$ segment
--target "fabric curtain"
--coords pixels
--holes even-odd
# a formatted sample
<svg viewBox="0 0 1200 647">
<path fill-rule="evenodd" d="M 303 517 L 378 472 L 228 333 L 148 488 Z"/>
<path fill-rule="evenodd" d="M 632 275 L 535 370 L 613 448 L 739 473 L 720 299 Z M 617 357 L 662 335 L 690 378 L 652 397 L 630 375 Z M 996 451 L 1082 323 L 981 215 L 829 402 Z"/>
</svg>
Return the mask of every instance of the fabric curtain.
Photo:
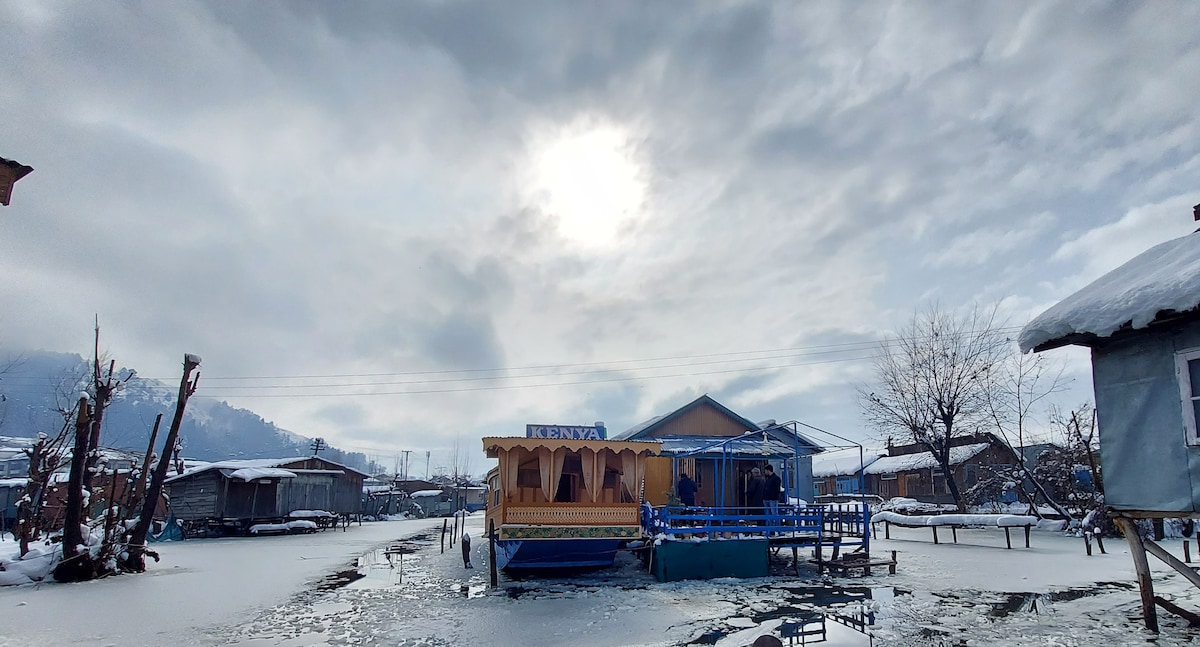
<svg viewBox="0 0 1200 647">
<path fill-rule="evenodd" d="M 556 485 L 551 482 L 551 471 L 553 459 L 553 453 L 548 447 L 540 446 L 536 451 L 539 466 L 541 486 L 542 491 L 547 501 L 553 501 L 553 486 Z"/>
<path fill-rule="evenodd" d="M 503 486 L 507 498 L 511 501 L 518 488 L 518 473 L 520 464 L 522 457 L 522 448 L 513 448 L 504 452 L 502 456 L 501 475 L 501 479 L 507 479 L 507 485 Z M 507 464 L 502 463 L 505 458 L 507 460 Z"/>
<path fill-rule="evenodd" d="M 550 480 L 551 486 L 551 493 L 548 497 L 549 502 L 555 500 L 554 496 L 557 492 L 560 481 L 562 475 L 565 458 L 568 452 L 567 448 L 556 448 L 552 453 Z"/>
<path fill-rule="evenodd" d="M 579 453 L 581 461 L 581 465 L 583 476 L 584 487 L 588 497 L 593 504 L 598 501 L 599 490 L 603 485 L 603 472 L 601 469 L 599 479 L 597 477 L 597 466 L 599 462 L 595 451 L 589 448 L 582 448 Z"/>
<path fill-rule="evenodd" d="M 508 468 L 508 450 L 501 449 L 497 451 L 498 466 L 499 468 L 498 472 L 500 491 L 507 493 L 511 491 L 511 487 L 512 483 L 509 479 Z"/>
<path fill-rule="evenodd" d="M 632 450 L 626 449 L 621 451 L 620 455 L 621 463 L 621 483 L 624 488 L 629 494 L 630 498 L 634 501 L 638 500 L 638 491 L 637 456 Z"/>
</svg>

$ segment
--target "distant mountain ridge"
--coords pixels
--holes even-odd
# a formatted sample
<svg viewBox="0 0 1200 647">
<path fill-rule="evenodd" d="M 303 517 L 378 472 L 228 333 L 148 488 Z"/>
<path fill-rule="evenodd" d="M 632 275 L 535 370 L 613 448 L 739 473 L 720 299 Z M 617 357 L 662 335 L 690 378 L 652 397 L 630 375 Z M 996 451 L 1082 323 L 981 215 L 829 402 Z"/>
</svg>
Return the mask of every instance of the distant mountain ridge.
<svg viewBox="0 0 1200 647">
<path fill-rule="evenodd" d="M 72 407 L 90 376 L 90 362 L 78 355 L 40 351 L 14 353 L 0 350 L 0 368 L 8 367 L 0 376 L 0 436 L 33 437 L 39 433 L 56 434 L 64 424 L 58 409 Z M 251 411 L 234 407 L 198 393 L 189 400 L 180 432 L 185 457 L 208 461 L 227 459 L 280 458 L 308 455 L 310 438 L 279 427 Z M 161 443 L 174 412 L 178 386 L 136 376 L 131 369 L 122 368 L 116 374 L 125 381 L 106 410 L 101 441 L 103 446 L 144 452 L 157 414 L 163 414 L 159 438 Z M 365 455 L 330 448 L 322 450 L 321 457 L 367 472 L 377 472 L 379 467 L 370 465 Z"/>
</svg>

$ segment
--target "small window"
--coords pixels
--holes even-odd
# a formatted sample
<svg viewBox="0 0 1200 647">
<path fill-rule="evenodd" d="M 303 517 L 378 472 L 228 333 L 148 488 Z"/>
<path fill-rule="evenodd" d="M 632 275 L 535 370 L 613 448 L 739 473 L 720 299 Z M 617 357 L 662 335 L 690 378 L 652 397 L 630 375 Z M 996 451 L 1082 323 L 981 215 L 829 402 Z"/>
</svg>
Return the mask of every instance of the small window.
<svg viewBox="0 0 1200 647">
<path fill-rule="evenodd" d="M 1177 366 L 1177 375 L 1180 387 L 1183 419 L 1188 445 L 1200 445 L 1200 435 L 1197 430 L 1197 420 L 1200 420 L 1200 348 L 1178 352 L 1176 356 Z"/>
</svg>

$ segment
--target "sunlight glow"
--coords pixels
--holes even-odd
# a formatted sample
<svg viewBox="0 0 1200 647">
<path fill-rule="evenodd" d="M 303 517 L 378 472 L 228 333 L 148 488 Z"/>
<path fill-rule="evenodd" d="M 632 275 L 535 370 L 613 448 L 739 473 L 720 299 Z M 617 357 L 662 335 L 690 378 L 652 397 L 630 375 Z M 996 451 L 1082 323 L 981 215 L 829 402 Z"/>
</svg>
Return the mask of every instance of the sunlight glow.
<svg viewBox="0 0 1200 647">
<path fill-rule="evenodd" d="M 619 127 L 590 122 L 573 124 L 535 142 L 531 151 L 530 201 L 555 218 L 559 233 L 568 240 L 589 247 L 606 247 L 614 244 L 623 225 L 640 214 L 646 190 L 642 167 L 636 161 L 628 133 Z"/>
</svg>

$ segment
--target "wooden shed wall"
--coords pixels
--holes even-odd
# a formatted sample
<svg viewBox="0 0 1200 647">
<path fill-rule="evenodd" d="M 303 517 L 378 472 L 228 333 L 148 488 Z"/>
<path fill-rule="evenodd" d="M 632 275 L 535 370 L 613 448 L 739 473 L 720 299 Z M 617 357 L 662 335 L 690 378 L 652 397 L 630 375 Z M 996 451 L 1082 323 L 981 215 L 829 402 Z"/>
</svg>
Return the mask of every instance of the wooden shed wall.
<svg viewBox="0 0 1200 647">
<path fill-rule="evenodd" d="M 651 432 L 647 437 L 651 438 L 678 435 L 688 435 L 722 437 L 729 437 L 738 436 L 747 431 L 742 423 L 738 422 L 722 412 L 707 404 L 702 404 L 684 413 Z"/>
<path fill-rule="evenodd" d="M 1175 353 L 1200 347 L 1200 323 L 1172 328 L 1139 332 L 1094 349 L 1092 355 L 1094 385 L 1106 503 L 1114 510 L 1155 512 L 1165 514 L 1189 514 L 1200 512 L 1200 447 L 1188 445 L 1176 368 Z"/>
<path fill-rule="evenodd" d="M 210 470 L 188 477 L 179 479 L 165 485 L 169 496 L 169 506 L 179 520 L 198 520 L 222 516 L 223 504 L 223 494 L 221 486 L 221 475 L 215 470 Z"/>
</svg>

